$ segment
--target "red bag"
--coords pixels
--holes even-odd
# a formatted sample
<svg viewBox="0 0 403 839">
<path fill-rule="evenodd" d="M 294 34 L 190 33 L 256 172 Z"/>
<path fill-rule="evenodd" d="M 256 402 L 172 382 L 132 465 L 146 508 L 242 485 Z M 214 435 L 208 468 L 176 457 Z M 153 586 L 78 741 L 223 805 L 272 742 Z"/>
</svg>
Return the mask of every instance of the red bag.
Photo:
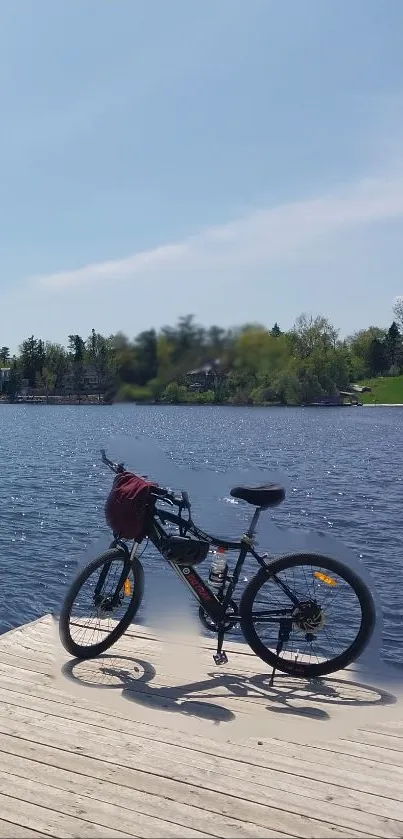
<svg viewBox="0 0 403 839">
<path fill-rule="evenodd" d="M 114 533 L 125 539 L 141 542 L 145 535 L 148 521 L 154 505 L 154 500 L 151 495 L 153 487 L 157 485 L 126 471 L 116 476 L 105 506 L 105 515 L 107 523 Z"/>
</svg>

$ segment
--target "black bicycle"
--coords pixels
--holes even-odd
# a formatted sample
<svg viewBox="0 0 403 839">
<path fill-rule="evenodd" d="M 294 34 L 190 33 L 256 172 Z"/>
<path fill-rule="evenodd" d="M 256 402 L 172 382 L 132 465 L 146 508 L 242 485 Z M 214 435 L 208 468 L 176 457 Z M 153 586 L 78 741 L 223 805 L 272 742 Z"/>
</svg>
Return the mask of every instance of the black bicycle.
<svg viewBox="0 0 403 839">
<path fill-rule="evenodd" d="M 283 502 L 286 494 L 281 486 L 271 484 L 257 487 L 238 486 L 231 490 L 231 496 L 256 507 L 249 528 L 239 540 L 229 541 L 205 533 L 192 521 L 190 500 L 186 492 L 175 492 L 155 486 L 153 490 L 153 502 L 145 536 L 186 584 L 199 603 L 199 617 L 204 627 L 217 635 L 217 650 L 213 660 L 219 666 L 229 661 L 223 649 L 224 635 L 239 625 L 245 640 L 255 654 L 272 667 L 272 680 L 276 670 L 304 678 L 316 678 L 344 668 L 359 657 L 370 640 L 375 624 L 375 607 L 371 592 L 355 572 L 335 559 L 311 553 L 292 554 L 273 559 L 257 553 L 254 546 L 254 537 L 261 512 Z M 65 649 L 76 658 L 85 659 L 98 656 L 114 644 L 129 627 L 141 604 L 144 587 L 144 573 L 136 541 L 130 550 L 126 542 L 115 532 L 110 549 L 82 569 L 71 584 L 61 610 L 59 624 L 60 637 Z M 234 597 L 244 563 L 249 555 L 261 566 L 243 591 L 238 606 Z M 212 557 L 208 583 L 195 571 L 195 566 L 204 561 L 210 553 Z M 102 459 L 118 476 L 125 467 L 108 459 L 102 449 Z M 238 552 L 231 571 L 226 558 L 229 552 Z M 92 632 L 92 642 L 87 642 L 87 632 Z"/>
</svg>

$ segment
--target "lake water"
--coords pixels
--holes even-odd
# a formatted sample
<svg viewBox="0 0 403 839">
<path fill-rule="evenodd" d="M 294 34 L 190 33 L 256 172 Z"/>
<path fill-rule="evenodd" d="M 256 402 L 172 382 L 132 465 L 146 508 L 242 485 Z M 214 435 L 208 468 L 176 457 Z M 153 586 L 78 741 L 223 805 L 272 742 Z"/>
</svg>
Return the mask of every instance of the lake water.
<svg viewBox="0 0 403 839">
<path fill-rule="evenodd" d="M 99 461 L 99 447 L 111 448 L 111 439 L 124 436 L 129 447 L 132 436 L 141 432 L 155 439 L 177 464 L 189 467 L 190 489 L 199 486 L 198 508 L 205 516 L 201 524 L 206 527 L 211 510 L 205 470 L 210 470 L 210 486 L 215 469 L 222 475 L 236 465 L 285 474 L 289 490 L 286 503 L 275 511 L 274 520 L 283 526 L 330 533 L 352 550 L 370 572 L 382 604 L 384 624 L 383 656 L 397 663 L 403 662 L 403 537 L 402 514 L 403 468 L 403 408 L 299 409 L 256 409 L 221 407 L 151 407 L 121 406 L 103 407 L 23 406 L 1 405 L 0 410 L 0 502 L 1 508 L 0 551 L 1 596 L 0 607 L 0 632 L 51 611 L 58 610 L 72 572 L 82 557 L 84 547 L 106 533 L 102 508 L 111 484 L 111 475 Z M 143 560 L 150 582 L 161 580 L 166 571 L 148 551 Z M 227 505 L 229 521 L 233 511 Z M 144 609 L 139 619 L 146 619 Z"/>
</svg>

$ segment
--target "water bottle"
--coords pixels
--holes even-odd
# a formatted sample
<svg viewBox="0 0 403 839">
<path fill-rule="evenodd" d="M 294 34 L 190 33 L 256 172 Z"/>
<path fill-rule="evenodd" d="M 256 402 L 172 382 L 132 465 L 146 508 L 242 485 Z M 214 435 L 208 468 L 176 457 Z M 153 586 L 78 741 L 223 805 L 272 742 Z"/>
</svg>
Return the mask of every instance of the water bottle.
<svg viewBox="0 0 403 839">
<path fill-rule="evenodd" d="M 228 567 L 225 558 L 218 556 L 214 558 L 210 568 L 209 579 L 212 588 L 218 590 L 222 588 L 225 582 L 227 574 L 227 569 Z"/>
</svg>

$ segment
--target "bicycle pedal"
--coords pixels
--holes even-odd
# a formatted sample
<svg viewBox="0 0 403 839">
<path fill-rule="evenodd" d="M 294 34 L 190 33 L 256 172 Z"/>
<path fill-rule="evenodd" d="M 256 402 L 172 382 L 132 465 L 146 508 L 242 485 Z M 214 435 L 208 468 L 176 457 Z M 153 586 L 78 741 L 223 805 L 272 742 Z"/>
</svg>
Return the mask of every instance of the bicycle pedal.
<svg viewBox="0 0 403 839">
<path fill-rule="evenodd" d="M 213 656 L 214 661 L 217 666 L 225 664 L 229 663 L 228 662 L 228 660 L 227 656 L 225 652 L 221 652 L 214 655 Z"/>
</svg>

